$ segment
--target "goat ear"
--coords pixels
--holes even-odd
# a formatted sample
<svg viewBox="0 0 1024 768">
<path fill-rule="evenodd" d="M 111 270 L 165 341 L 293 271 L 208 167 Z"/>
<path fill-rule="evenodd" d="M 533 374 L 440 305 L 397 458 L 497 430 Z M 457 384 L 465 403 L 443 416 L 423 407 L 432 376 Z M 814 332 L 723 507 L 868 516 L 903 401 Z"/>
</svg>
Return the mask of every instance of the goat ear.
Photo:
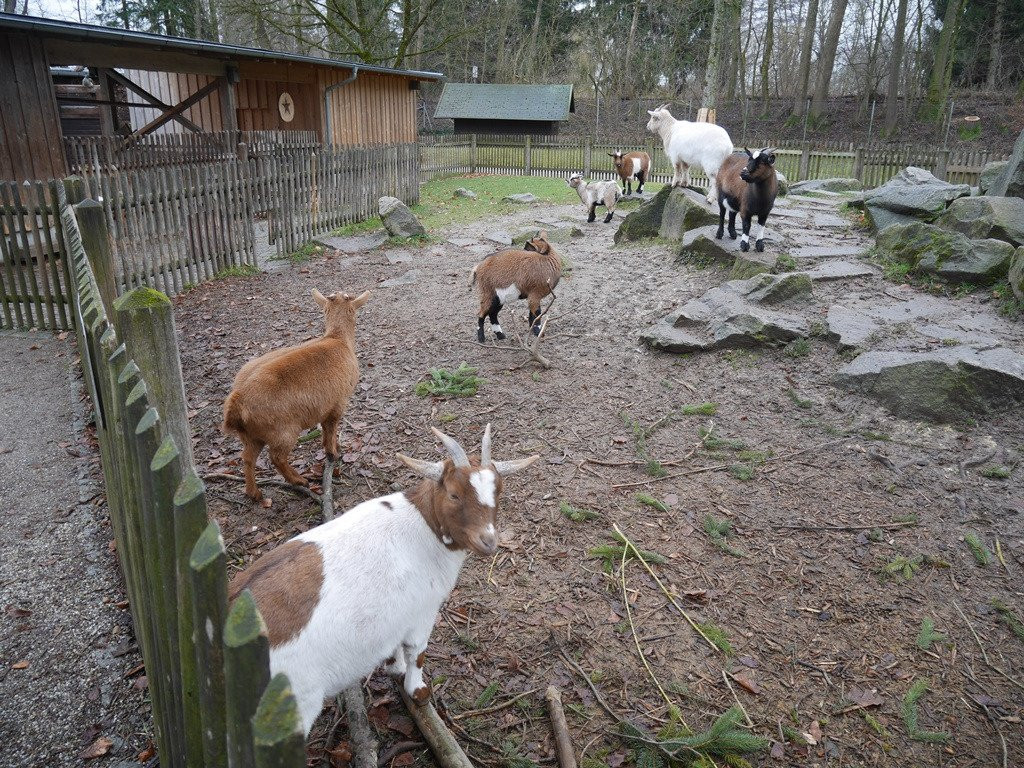
<svg viewBox="0 0 1024 768">
<path fill-rule="evenodd" d="M 548 233 L 547 230 L 542 230 L 538 233 L 537 237 L 540 239 L 547 241 L 548 237 Z"/>
<path fill-rule="evenodd" d="M 328 304 L 328 299 L 320 292 L 314 288 L 312 291 L 312 295 L 317 304 L 322 308 L 326 308 Z"/>
<path fill-rule="evenodd" d="M 752 152 L 748 148 L 744 147 L 744 151 L 748 157 L 752 158 L 753 156 Z"/>
<path fill-rule="evenodd" d="M 493 467 L 496 472 L 503 477 L 514 474 L 528 467 L 540 458 L 538 454 L 524 459 L 503 461 L 498 461 L 493 463 Z"/>
<path fill-rule="evenodd" d="M 609 152 L 610 153 L 607 153 L 609 157 L 617 157 L 617 155 L 618 154 Z"/>
<path fill-rule="evenodd" d="M 425 478 L 435 481 L 440 481 L 443 475 L 444 469 L 444 462 L 430 462 L 417 459 L 398 453 L 396 455 L 399 460 L 415 473 Z"/>
<path fill-rule="evenodd" d="M 357 309 L 360 308 L 367 303 L 371 295 L 370 291 L 364 291 L 363 293 L 351 300 L 352 306 Z"/>
<path fill-rule="evenodd" d="M 768 150 L 767 157 L 768 163 L 773 166 L 776 160 L 776 156 L 774 152 Z"/>
</svg>

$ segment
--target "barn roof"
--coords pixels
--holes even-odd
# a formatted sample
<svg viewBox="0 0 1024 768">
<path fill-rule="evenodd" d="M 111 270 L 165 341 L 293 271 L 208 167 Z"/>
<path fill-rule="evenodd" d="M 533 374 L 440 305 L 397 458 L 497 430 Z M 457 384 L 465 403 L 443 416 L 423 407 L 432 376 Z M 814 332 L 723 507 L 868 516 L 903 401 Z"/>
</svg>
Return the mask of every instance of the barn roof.
<svg viewBox="0 0 1024 768">
<path fill-rule="evenodd" d="M 263 61 L 268 62 L 292 62 L 332 68 L 351 69 L 355 67 L 362 71 L 392 74 L 418 80 L 433 81 L 444 79 L 442 73 L 411 70 L 274 51 L 187 38 L 182 38 L 102 26 L 28 16 L 0 13 L 0 31 L 22 32 L 41 37 L 77 42 L 88 42 L 118 46 L 191 54 L 208 59 Z"/>
<path fill-rule="evenodd" d="M 460 83 L 445 83 L 435 113 L 435 119 L 481 119 L 519 121 L 567 121 L 570 112 L 574 112 L 573 85 L 516 85 Z"/>
</svg>

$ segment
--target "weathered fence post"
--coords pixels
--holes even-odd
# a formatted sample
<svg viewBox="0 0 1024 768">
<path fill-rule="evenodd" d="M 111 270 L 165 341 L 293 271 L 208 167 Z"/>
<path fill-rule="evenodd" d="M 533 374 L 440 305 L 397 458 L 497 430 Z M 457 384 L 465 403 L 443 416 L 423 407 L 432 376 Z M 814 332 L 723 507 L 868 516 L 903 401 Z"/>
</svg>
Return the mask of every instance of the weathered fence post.
<svg viewBox="0 0 1024 768">
<path fill-rule="evenodd" d="M 801 155 L 799 163 L 798 181 L 802 181 L 807 180 L 809 173 L 810 147 L 809 143 L 806 141 L 802 141 Z"/>
<path fill-rule="evenodd" d="M 171 302 L 164 293 L 148 287 L 139 287 L 115 300 L 113 304 L 113 316 L 118 335 L 127 345 L 149 388 L 155 405 L 160 413 L 164 424 L 174 438 L 187 466 L 193 466 L 192 440 L 188 418 L 182 371 L 179 357 Z"/>
<path fill-rule="evenodd" d="M 853 173 L 853 177 L 861 181 L 863 185 L 864 179 L 864 150 L 863 146 L 858 146 L 855 150 Z"/>
<path fill-rule="evenodd" d="M 478 157 L 477 142 L 477 133 L 471 134 L 470 155 L 470 164 L 472 174 L 477 172 Z"/>
<path fill-rule="evenodd" d="M 114 262 L 112 243 L 102 203 L 90 199 L 79 203 L 74 207 L 79 226 L 84 250 L 95 277 L 100 296 L 108 312 L 112 311 L 113 303 L 119 293 L 118 279 Z"/>
<path fill-rule="evenodd" d="M 263 694 L 252 720 L 252 727 L 256 768 L 298 768 L 306 764 L 305 737 L 296 701 L 286 674 L 280 673 L 273 677 Z"/>
<path fill-rule="evenodd" d="M 937 165 L 935 175 L 938 178 L 945 181 L 947 178 L 950 154 L 950 149 L 942 149 L 937 154 Z"/>
<path fill-rule="evenodd" d="M 230 609 L 224 629 L 224 647 L 226 682 L 226 713 L 228 764 L 231 768 L 250 768 L 254 763 L 251 719 L 256 711 L 258 700 L 269 680 L 269 642 L 266 626 L 249 591 L 245 590 L 236 599 Z"/>
<path fill-rule="evenodd" d="M 589 135 L 585 137 L 584 142 L 583 172 L 585 178 L 589 178 L 592 170 L 592 140 Z"/>
<path fill-rule="evenodd" d="M 532 174 L 532 152 L 531 137 L 527 134 L 525 137 L 524 152 L 524 175 L 528 176 Z"/>
</svg>

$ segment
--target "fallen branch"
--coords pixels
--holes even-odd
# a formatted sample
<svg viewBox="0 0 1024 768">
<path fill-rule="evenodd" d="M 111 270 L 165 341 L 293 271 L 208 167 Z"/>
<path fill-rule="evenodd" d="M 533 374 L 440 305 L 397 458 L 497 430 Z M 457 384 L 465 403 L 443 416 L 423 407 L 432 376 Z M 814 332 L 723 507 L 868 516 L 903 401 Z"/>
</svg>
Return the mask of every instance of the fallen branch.
<svg viewBox="0 0 1024 768">
<path fill-rule="evenodd" d="M 522 693 L 499 704 L 482 709 L 468 710 L 455 715 L 449 715 L 449 720 L 456 721 L 470 717 L 494 713 L 505 709 L 526 696 L 536 693 L 539 689 L 535 688 Z"/>
<path fill-rule="evenodd" d="M 556 744 L 556 751 L 560 768 L 576 768 L 577 764 L 574 751 L 570 737 L 561 698 L 561 691 L 554 686 L 549 686 L 546 691 L 545 698 L 548 704 L 549 716 L 551 722 Z"/>
<path fill-rule="evenodd" d="M 348 716 L 349 739 L 353 756 L 353 768 L 378 768 L 378 744 L 368 719 L 362 688 L 358 683 L 345 690 L 339 697 L 339 703 L 343 696 L 345 709 Z"/>
<path fill-rule="evenodd" d="M 323 518 L 325 522 L 329 521 L 334 519 L 333 484 L 333 472 L 335 461 L 328 456 L 325 460 L 322 479 L 322 504 Z"/>
<path fill-rule="evenodd" d="M 423 747 L 425 742 L 419 741 L 402 741 L 396 743 L 380 754 L 378 761 L 378 768 L 384 768 L 389 765 L 394 758 L 406 752 Z"/>
<path fill-rule="evenodd" d="M 293 492 L 299 495 L 303 495 L 319 503 L 321 502 L 321 496 L 308 488 L 308 487 L 295 485 L 282 481 L 274 479 L 261 479 L 257 481 L 257 485 L 264 486 L 279 487 Z M 227 480 L 244 483 L 246 478 L 228 473 L 214 472 L 202 476 L 203 481 L 214 480 Z"/>
<path fill-rule="evenodd" d="M 398 687 L 409 714 L 415 722 L 438 762 L 444 768 L 475 768 L 456 740 L 454 735 L 441 718 L 430 699 L 423 705 L 416 704 L 402 686 Z"/>
<path fill-rule="evenodd" d="M 881 529 L 898 529 L 917 525 L 916 521 L 907 521 L 896 523 L 868 525 L 834 526 L 822 526 L 802 524 L 783 524 L 770 526 L 775 529 L 807 530 L 818 531 L 855 531 Z"/>
</svg>

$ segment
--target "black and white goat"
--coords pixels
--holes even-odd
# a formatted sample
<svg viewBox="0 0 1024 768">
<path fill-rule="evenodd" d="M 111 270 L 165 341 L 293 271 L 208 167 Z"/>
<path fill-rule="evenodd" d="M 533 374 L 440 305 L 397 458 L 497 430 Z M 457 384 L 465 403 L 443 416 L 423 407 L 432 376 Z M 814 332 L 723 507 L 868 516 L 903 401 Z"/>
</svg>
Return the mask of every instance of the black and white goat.
<svg viewBox="0 0 1024 768">
<path fill-rule="evenodd" d="M 718 196 L 720 221 L 716 237 L 721 240 L 724 234 L 726 210 L 729 212 L 729 235 L 733 240 L 737 237 L 735 221 L 738 212 L 742 223 L 741 251 L 749 251 L 749 238 L 752 219 L 756 216 L 759 228 L 755 241 L 755 251 L 764 251 L 764 225 L 774 205 L 778 189 L 778 182 L 775 167 L 775 154 L 771 149 L 766 148 L 752 152 L 745 148 L 745 154 L 732 154 L 725 159 L 718 172 Z"/>
</svg>

